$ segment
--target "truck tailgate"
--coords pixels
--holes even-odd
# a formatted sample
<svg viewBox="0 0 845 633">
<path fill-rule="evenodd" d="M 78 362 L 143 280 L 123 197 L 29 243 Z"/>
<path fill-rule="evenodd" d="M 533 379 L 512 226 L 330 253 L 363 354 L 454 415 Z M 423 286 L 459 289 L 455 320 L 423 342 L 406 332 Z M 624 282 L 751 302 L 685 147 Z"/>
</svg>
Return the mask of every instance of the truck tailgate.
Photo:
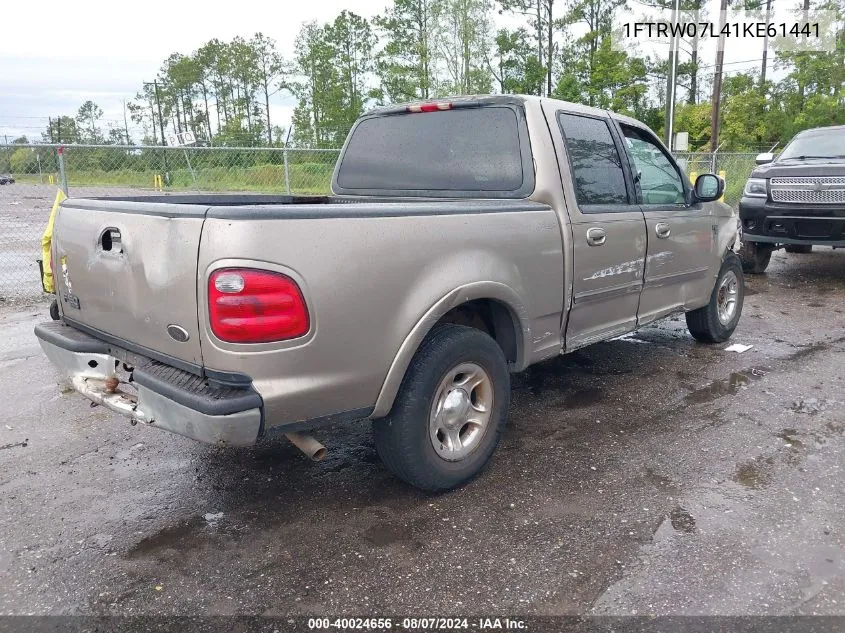
<svg viewBox="0 0 845 633">
<path fill-rule="evenodd" d="M 114 200 L 68 200 L 62 205 L 54 229 L 54 266 L 57 290 L 65 319 L 129 343 L 139 352 L 179 359 L 198 370 L 202 364 L 197 309 L 197 259 L 199 242 L 207 206 L 152 203 Z"/>
</svg>

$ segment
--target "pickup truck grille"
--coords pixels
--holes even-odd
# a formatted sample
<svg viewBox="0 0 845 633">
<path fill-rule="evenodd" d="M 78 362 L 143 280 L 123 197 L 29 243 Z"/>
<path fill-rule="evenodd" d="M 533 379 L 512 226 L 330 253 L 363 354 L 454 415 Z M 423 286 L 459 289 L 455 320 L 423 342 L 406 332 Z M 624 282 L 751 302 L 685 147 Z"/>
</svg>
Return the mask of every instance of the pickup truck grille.
<svg viewBox="0 0 845 633">
<path fill-rule="evenodd" d="M 771 199 L 775 202 L 805 204 L 845 204 L 845 177 L 781 177 L 771 179 L 770 183 Z"/>
</svg>

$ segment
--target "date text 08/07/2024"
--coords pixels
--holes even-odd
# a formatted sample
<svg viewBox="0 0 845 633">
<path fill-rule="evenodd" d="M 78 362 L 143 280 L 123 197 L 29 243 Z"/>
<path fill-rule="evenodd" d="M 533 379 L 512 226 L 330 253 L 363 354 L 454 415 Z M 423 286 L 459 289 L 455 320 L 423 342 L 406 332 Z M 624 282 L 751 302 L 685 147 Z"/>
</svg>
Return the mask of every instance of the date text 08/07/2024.
<svg viewBox="0 0 845 633">
<path fill-rule="evenodd" d="M 433 630 L 527 630 L 527 623 L 521 619 L 493 617 L 464 618 L 458 617 L 407 617 L 400 619 L 376 617 L 369 618 L 365 617 L 341 618 L 318 617 L 308 619 L 307 624 L 309 630 L 387 630 L 391 629 L 428 631 Z"/>
</svg>

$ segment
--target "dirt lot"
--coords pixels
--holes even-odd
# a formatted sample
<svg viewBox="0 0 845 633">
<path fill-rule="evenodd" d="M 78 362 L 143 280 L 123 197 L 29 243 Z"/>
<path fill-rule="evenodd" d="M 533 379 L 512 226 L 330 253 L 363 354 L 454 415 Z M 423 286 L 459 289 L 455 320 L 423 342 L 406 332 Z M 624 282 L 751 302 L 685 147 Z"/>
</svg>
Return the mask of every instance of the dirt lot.
<svg viewBox="0 0 845 633">
<path fill-rule="evenodd" d="M 375 455 L 368 423 L 319 432 L 330 453 L 323 464 L 311 464 L 281 439 L 250 450 L 218 450 L 149 428 L 136 427 L 66 390 L 37 347 L 30 328 L 46 315 L 46 307 L 0 310 L 0 576 L 1 614 L 334 614 L 845 614 L 845 272 L 845 252 L 818 248 L 810 255 L 775 254 L 768 274 L 748 280 L 745 312 L 733 341 L 755 345 L 742 355 L 693 342 L 679 318 L 535 367 L 515 379 L 510 425 L 491 467 L 472 485 L 442 496 L 423 495 L 386 474 Z"/>
</svg>

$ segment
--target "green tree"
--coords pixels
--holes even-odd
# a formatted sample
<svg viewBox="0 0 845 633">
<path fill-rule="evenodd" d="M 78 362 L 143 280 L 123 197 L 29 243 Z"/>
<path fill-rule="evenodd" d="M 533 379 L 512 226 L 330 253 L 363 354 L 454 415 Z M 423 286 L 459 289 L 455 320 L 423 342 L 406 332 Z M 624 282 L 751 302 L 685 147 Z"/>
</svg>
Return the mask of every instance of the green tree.
<svg viewBox="0 0 845 633">
<path fill-rule="evenodd" d="M 296 39 L 295 46 L 295 73 L 283 84 L 297 97 L 297 104 L 293 112 L 294 142 L 299 146 L 322 147 L 335 147 L 336 131 L 331 129 L 333 104 L 339 102 L 339 74 L 333 62 L 334 50 L 327 41 L 324 28 L 315 21 L 303 25 Z"/>
<path fill-rule="evenodd" d="M 324 30 L 327 45 L 336 65 L 338 84 L 332 94 L 334 99 L 329 110 L 332 125 L 338 129 L 348 130 L 363 111 L 367 95 L 367 86 L 368 74 L 374 71 L 373 58 L 373 50 L 376 40 L 368 21 L 357 14 L 344 10 Z"/>
<path fill-rule="evenodd" d="M 554 83 L 553 78 L 553 62 L 555 55 L 554 35 L 556 27 L 556 22 L 553 15 L 554 11 L 555 0 L 498 0 L 503 11 L 525 17 L 532 29 L 537 63 L 544 69 L 545 87 L 541 81 L 540 91 L 531 94 L 540 94 L 551 95 Z"/>
<path fill-rule="evenodd" d="M 72 117 L 63 115 L 50 118 L 47 131 L 42 132 L 42 141 L 46 143 L 75 143 L 80 141 L 80 136 L 78 132 L 76 120 Z"/>
<path fill-rule="evenodd" d="M 532 94 L 536 95 L 541 94 L 546 76 L 546 68 L 542 66 L 532 46 L 527 32 L 523 27 L 516 30 L 499 29 L 495 41 L 494 61 L 489 66 L 495 79 L 499 84 L 499 91 L 503 93 Z"/>
<path fill-rule="evenodd" d="M 30 148 L 19 148 L 14 151 L 9 159 L 11 173 L 18 174 L 38 173 L 38 167 L 36 151 Z"/>
<path fill-rule="evenodd" d="M 94 144 L 102 143 L 104 139 L 101 131 L 98 126 L 98 121 L 103 117 L 103 111 L 97 104 L 90 100 L 86 100 L 79 109 L 76 118 L 76 122 L 79 132 L 79 141 L 82 142 Z"/>
<path fill-rule="evenodd" d="M 491 74 L 487 62 L 491 36 L 491 21 L 490 17 L 491 5 L 488 0 L 439 0 L 435 5 L 435 12 L 438 28 L 437 49 L 446 71 L 445 83 L 439 87 L 439 92 L 459 95 L 487 93 L 492 90 Z"/>
<path fill-rule="evenodd" d="M 383 15 L 374 18 L 374 23 L 386 40 L 374 63 L 380 85 L 375 94 L 381 104 L 429 98 L 435 93 L 437 80 L 435 50 L 437 0 L 394 0 L 393 6 L 388 8 Z"/>
<path fill-rule="evenodd" d="M 258 84 L 264 99 L 264 109 L 268 144 L 273 146 L 273 127 L 271 123 L 270 108 L 270 96 L 278 92 L 278 85 L 286 70 L 284 61 L 276 49 L 276 41 L 259 32 L 251 38 L 250 45 L 254 52 Z"/>
</svg>

